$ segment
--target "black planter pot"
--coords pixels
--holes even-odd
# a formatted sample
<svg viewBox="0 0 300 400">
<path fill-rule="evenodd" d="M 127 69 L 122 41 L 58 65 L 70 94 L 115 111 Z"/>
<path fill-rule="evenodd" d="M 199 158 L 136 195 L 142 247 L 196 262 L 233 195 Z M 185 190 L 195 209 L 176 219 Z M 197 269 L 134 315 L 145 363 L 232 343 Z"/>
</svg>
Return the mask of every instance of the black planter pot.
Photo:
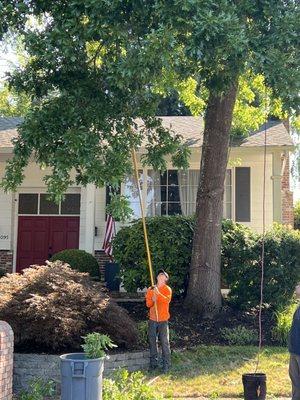
<svg viewBox="0 0 300 400">
<path fill-rule="evenodd" d="M 105 280 L 107 288 L 111 291 L 119 291 L 120 285 L 120 281 L 119 277 L 120 271 L 120 265 L 117 263 L 111 262 L 107 262 L 105 265 Z"/>
<path fill-rule="evenodd" d="M 265 400 L 266 398 L 267 389 L 266 384 L 266 375 L 262 373 L 251 373 L 247 374 L 243 374 L 242 378 L 244 389 L 244 399 L 247 400 Z"/>
</svg>

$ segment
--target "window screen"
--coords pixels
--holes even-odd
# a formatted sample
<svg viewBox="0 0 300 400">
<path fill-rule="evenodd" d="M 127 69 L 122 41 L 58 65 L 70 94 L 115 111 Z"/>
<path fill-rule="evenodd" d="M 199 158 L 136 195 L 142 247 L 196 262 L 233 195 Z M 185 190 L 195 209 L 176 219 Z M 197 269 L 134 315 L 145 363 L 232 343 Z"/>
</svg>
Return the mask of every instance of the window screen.
<svg viewBox="0 0 300 400">
<path fill-rule="evenodd" d="M 53 201 L 49 199 L 49 194 L 40 194 L 40 214 L 59 214 L 59 204 L 58 204 Z"/>
<path fill-rule="evenodd" d="M 25 193 L 23 194 L 19 194 L 19 200 L 18 213 L 21 214 L 37 214 L 38 212 L 38 194 L 29 194 Z"/>
<path fill-rule="evenodd" d="M 80 194 L 66 194 L 64 199 L 61 204 L 61 214 L 72 215 L 79 215 L 80 213 Z"/>
</svg>

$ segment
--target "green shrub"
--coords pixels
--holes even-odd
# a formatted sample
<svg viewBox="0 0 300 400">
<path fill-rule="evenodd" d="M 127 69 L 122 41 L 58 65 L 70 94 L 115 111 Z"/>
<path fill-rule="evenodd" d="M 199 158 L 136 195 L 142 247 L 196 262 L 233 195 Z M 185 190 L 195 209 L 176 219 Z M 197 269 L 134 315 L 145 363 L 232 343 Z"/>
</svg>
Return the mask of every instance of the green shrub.
<svg viewBox="0 0 300 400">
<path fill-rule="evenodd" d="M 22 390 L 18 398 L 20 400 L 43 400 L 46 398 L 53 397 L 55 393 L 55 383 L 52 381 L 46 382 L 43 380 L 39 378 L 38 378 L 31 381 L 30 381 L 28 390 Z"/>
<path fill-rule="evenodd" d="M 220 330 L 221 336 L 229 345 L 239 345 L 243 346 L 244 345 L 255 344 L 258 340 L 258 335 L 257 331 L 250 329 L 245 328 L 247 327 L 242 326 L 238 326 L 234 328 L 224 328 Z"/>
<path fill-rule="evenodd" d="M 138 340 L 140 345 L 146 346 L 148 343 L 148 322 L 146 321 L 141 321 L 143 322 L 139 322 L 137 326 L 138 332 Z"/>
<path fill-rule="evenodd" d="M 299 200 L 295 203 L 294 210 L 294 228 L 296 229 L 300 229 L 300 200 Z"/>
<path fill-rule="evenodd" d="M 138 340 L 141 345 L 146 346 L 148 345 L 148 321 L 141 321 L 143 322 L 139 322 L 137 326 L 138 330 Z M 169 326 L 169 330 L 170 342 L 171 342 L 175 341 L 178 337 L 178 336 L 174 329 L 170 327 Z"/>
<path fill-rule="evenodd" d="M 104 379 L 103 386 L 103 400 L 163 400 L 162 396 L 157 393 L 155 393 L 153 388 L 145 382 L 144 375 L 140 372 L 136 372 L 130 373 L 125 370 L 118 370 L 112 379 Z"/>
<path fill-rule="evenodd" d="M 230 287 L 229 300 L 231 304 L 241 308 L 249 309 L 258 305 L 260 301 L 260 291 L 261 269 L 260 261 L 262 242 L 262 236 L 243 225 L 225 219 L 222 224 L 222 280 Z M 161 268 L 166 269 L 170 274 L 170 285 L 176 294 L 184 293 L 190 265 L 194 227 L 194 218 L 182 216 L 147 217 L 147 223 L 150 247 L 153 259 L 154 272 Z M 275 225 L 267 234 L 265 242 L 265 265 L 264 302 L 271 306 L 275 310 L 282 306 L 289 304 L 296 284 L 300 279 L 300 232 L 279 225 Z M 149 275 L 141 221 L 137 221 L 120 230 L 114 239 L 114 254 L 121 267 L 121 275 L 126 291 L 133 291 L 149 286 Z"/>
<path fill-rule="evenodd" d="M 286 346 L 288 342 L 289 333 L 292 325 L 293 317 L 295 311 L 299 304 L 295 303 L 291 303 L 290 305 L 279 310 L 275 313 L 276 322 L 274 327 L 272 331 L 272 336 L 275 341 L 284 346 Z"/>
<path fill-rule="evenodd" d="M 97 332 L 95 332 L 87 335 L 83 337 L 84 341 L 84 344 L 80 347 L 82 347 L 87 357 L 91 359 L 100 358 L 101 358 L 105 357 L 107 349 L 108 350 L 117 347 L 111 340 L 109 336 L 108 335 L 104 335 Z"/>
<path fill-rule="evenodd" d="M 223 272 L 231 290 L 229 294 L 229 299 L 231 303 L 241 308 L 248 309 L 259 305 L 260 297 L 261 266 L 260 262 L 262 242 L 261 237 L 252 233 L 245 229 L 245 235 L 240 235 L 240 228 L 238 227 L 232 232 L 227 232 L 223 238 Z M 295 286 L 300 279 L 300 232 L 276 224 L 266 235 L 265 242 L 264 292 L 264 303 L 269 305 L 274 311 L 289 304 L 292 298 Z"/>
<path fill-rule="evenodd" d="M 149 236 L 149 241 L 155 274 L 159 269 L 163 268 L 170 273 L 170 284 L 177 294 L 183 291 L 190 263 L 194 222 L 194 218 L 181 216 L 165 216 L 157 217 L 147 218 L 147 225 Z M 115 259 L 121 264 L 121 274 L 126 290 L 132 292 L 149 286 L 149 275 L 145 250 L 143 231 L 141 221 L 136 221 L 129 226 L 122 229 L 118 232 L 113 243 Z"/>
<path fill-rule="evenodd" d="M 100 274 L 99 265 L 95 257 L 89 253 L 83 250 L 75 249 L 67 249 L 52 255 L 51 261 L 59 260 L 70 265 L 71 268 L 77 270 L 81 272 L 87 272 L 93 277 L 99 277 Z"/>
</svg>

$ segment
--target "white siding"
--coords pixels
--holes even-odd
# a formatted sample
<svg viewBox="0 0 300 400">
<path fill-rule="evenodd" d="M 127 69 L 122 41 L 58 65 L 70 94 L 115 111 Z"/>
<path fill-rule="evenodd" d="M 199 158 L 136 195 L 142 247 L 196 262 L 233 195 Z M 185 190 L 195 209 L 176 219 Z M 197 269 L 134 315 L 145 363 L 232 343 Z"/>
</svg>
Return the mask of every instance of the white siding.
<svg viewBox="0 0 300 400">
<path fill-rule="evenodd" d="M 12 234 L 12 194 L 6 194 L 2 191 L 0 191 L 0 250 L 11 250 L 13 241 Z"/>
<path fill-rule="evenodd" d="M 98 234 L 96 238 L 95 236 L 95 243 L 94 241 L 95 250 L 101 250 L 103 242 L 105 230 L 105 209 L 106 205 L 105 203 L 106 189 L 104 188 L 98 188 L 96 190 L 95 217 L 95 225 L 98 229 Z"/>
</svg>

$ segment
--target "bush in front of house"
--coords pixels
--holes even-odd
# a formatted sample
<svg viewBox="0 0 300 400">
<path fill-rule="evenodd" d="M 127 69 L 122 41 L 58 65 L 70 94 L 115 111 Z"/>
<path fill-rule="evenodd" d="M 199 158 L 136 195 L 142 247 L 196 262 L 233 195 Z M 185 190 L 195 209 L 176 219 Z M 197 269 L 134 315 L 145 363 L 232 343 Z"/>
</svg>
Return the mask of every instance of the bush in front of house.
<svg viewBox="0 0 300 400">
<path fill-rule="evenodd" d="M 230 288 L 229 300 L 232 305 L 242 309 L 248 309 L 259 306 L 260 298 L 261 262 L 262 236 L 242 224 L 236 223 L 225 219 L 222 224 L 222 279 Z M 174 290 L 174 294 L 184 293 L 190 265 L 195 221 L 193 217 L 177 216 L 147 218 L 147 226 L 154 270 L 165 268 L 170 275 L 170 285 Z M 280 225 L 276 225 L 266 234 L 265 243 L 265 263 L 264 302 L 270 305 L 273 310 L 286 305 L 291 301 L 295 285 L 300 279 L 300 232 Z M 114 240 L 114 256 L 121 266 L 121 273 L 124 285 L 127 291 L 133 291 L 149 286 L 149 274 L 141 221 L 136 221 L 118 232 Z"/>
<path fill-rule="evenodd" d="M 294 208 L 294 228 L 296 229 L 300 229 L 300 202 L 299 200 L 295 203 Z"/>
<path fill-rule="evenodd" d="M 12 326 L 15 337 L 15 343 L 18 348 L 34 351 L 44 350 L 57 352 L 64 350 L 79 350 L 82 342 L 82 337 L 91 332 L 97 332 L 108 335 L 120 347 L 132 347 L 137 341 L 138 334 L 136 325 L 125 310 L 117 305 L 109 296 L 100 283 L 92 281 L 88 274 L 76 271 L 60 261 L 56 261 L 45 266 L 33 266 L 24 270 L 22 274 L 10 274 L 0 279 L 0 319 L 7 321 Z"/>
<path fill-rule="evenodd" d="M 194 225 L 194 218 L 181 216 L 173 216 L 151 217 L 146 219 L 151 253 L 154 272 L 156 274 L 159 269 L 164 268 L 170 275 L 170 285 L 177 294 L 183 291 L 190 263 Z M 138 289 L 142 289 L 150 285 L 149 280 L 149 272 L 147 259 L 145 248 L 142 222 L 139 220 L 126 227 L 122 228 L 117 234 L 113 242 L 114 258 L 120 263 L 122 280 L 126 290 L 130 292 L 134 292 Z"/>
<path fill-rule="evenodd" d="M 272 339 L 277 343 L 281 345 L 286 346 L 288 342 L 289 333 L 291 328 L 294 314 L 299 304 L 292 302 L 293 303 L 286 305 L 288 306 L 280 308 L 275 314 L 275 325 L 272 331 Z"/>
<path fill-rule="evenodd" d="M 276 225 L 266 234 L 265 241 L 265 249 L 263 302 L 268 305 L 275 311 L 282 307 L 290 304 L 294 291 L 296 285 L 300 279 L 300 232 L 288 228 L 280 225 Z M 230 286 L 230 290 L 229 298 L 230 302 L 240 308 L 247 309 L 258 306 L 260 299 L 261 263 L 262 237 L 255 235 L 252 237 L 247 234 L 247 238 L 239 240 L 240 246 L 236 247 L 233 241 L 229 240 L 224 246 L 223 251 L 224 260 L 226 260 L 226 279 Z"/>
<path fill-rule="evenodd" d="M 194 234 L 195 217 L 179 216 L 172 216 L 150 217 L 146 219 L 153 266 L 155 273 L 161 268 L 166 269 L 170 276 L 170 285 L 173 289 L 175 294 L 185 293 L 191 259 L 193 234 Z M 132 292 L 149 286 L 149 276 L 148 263 L 145 248 L 143 230 L 141 221 L 135 221 L 129 226 L 122 228 L 115 237 L 113 244 L 115 258 L 120 264 L 123 283 L 127 291 Z M 251 230 L 243 225 L 235 223 L 229 220 L 224 220 L 222 224 L 222 239 L 223 243 L 222 248 L 222 278 L 226 283 L 227 271 L 229 265 L 233 260 L 238 263 L 242 262 L 249 257 L 253 244 L 257 237 Z M 240 250 L 244 251 L 243 256 Z"/>
<path fill-rule="evenodd" d="M 100 275 L 99 265 L 95 257 L 91 254 L 83 250 L 75 249 L 67 249 L 57 253 L 52 256 L 51 261 L 55 261 L 59 260 L 70 265 L 71 268 L 81 272 L 87 272 L 93 277 L 99 277 Z"/>
</svg>

